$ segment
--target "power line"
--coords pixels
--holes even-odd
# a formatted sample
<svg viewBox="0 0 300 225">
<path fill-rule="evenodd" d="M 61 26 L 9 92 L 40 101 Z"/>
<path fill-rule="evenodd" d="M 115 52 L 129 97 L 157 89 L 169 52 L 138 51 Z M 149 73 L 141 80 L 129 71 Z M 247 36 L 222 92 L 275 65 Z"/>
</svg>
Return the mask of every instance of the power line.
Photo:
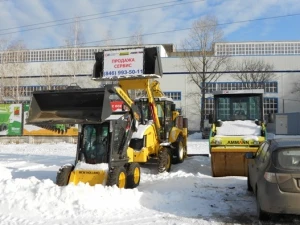
<svg viewBox="0 0 300 225">
<path fill-rule="evenodd" d="M 300 14 L 300 13 L 296 14 L 292 14 L 276 16 L 260 18 L 256 19 L 252 19 L 246 20 L 236 21 L 223 23 L 219 23 L 215 26 L 221 26 L 234 24 L 250 22 L 266 20 L 282 18 L 287 17 L 295 16 L 299 16 Z M 161 34 L 173 32 L 183 31 L 193 29 L 189 27 L 190 28 L 186 28 L 171 30 L 167 31 L 155 32 L 143 34 L 141 34 L 141 36 L 145 36 Z M 131 37 L 132 36 L 128 36 L 126 37 L 122 37 L 110 39 L 101 40 L 99 41 L 95 41 L 80 43 L 82 45 L 90 44 L 95 43 L 114 40 L 126 39 Z M 60 46 L 63 47 L 67 47 L 65 46 Z"/>
<path fill-rule="evenodd" d="M 0 31 L 3 31 L 17 29 L 29 27 L 40 25 L 42 25 L 52 23 L 69 20 L 74 20 L 76 18 L 82 18 L 94 16 L 106 14 L 123 11 L 135 9 L 142 8 L 150 6 L 166 4 L 176 2 L 178 1 L 169 1 L 171 2 L 160 3 L 148 5 L 138 7 L 128 8 L 120 10 L 116 10 L 108 12 L 99 13 L 95 14 L 91 14 L 82 16 L 68 18 L 56 20 L 40 23 L 26 25 L 15 27 L 10 28 L 0 29 Z M 10 1 L 8 0 L 0 0 L 1 1 Z"/>
<path fill-rule="evenodd" d="M 206 1 L 204 0 L 195 0 L 193 1 L 189 1 L 178 3 L 178 1 L 172 1 L 161 3 L 153 4 L 142 6 L 129 8 L 107 12 L 82 16 L 76 17 L 79 18 L 83 18 L 101 15 L 101 16 L 93 18 L 89 18 L 81 20 L 80 19 L 81 22 L 103 18 L 105 18 L 122 15 L 140 12 L 153 10 L 154 9 L 164 8 L 169 7 L 187 4 L 203 1 Z M 15 31 L 4 33 L 0 33 L 0 35 L 14 34 L 15 33 L 24 32 L 28 31 L 41 29 L 45 28 L 74 23 L 74 21 L 68 21 L 70 22 L 65 22 L 61 23 L 38 27 L 23 30 L 19 31 Z M 27 27 L 31 27 L 41 25 L 65 21 L 72 20 L 75 18 L 73 17 L 74 18 L 69 18 L 58 20 L 41 23 L 27 25 L 16 27 L 10 28 L 0 29 L 0 31 L 4 31 L 18 29 Z M 107 14 L 116 13 L 118 12 L 122 12 L 124 13 L 120 13 L 111 15 L 103 16 L 103 15 Z M 158 7 L 147 8 L 147 7 L 156 6 L 157 6 L 159 5 L 163 5 Z M 129 10 L 136 10 L 134 11 L 124 12 Z M 177 2 L 177 4 L 169 4 L 176 2 Z M 143 9 L 141 8 L 145 8 L 147 9 Z"/>
</svg>

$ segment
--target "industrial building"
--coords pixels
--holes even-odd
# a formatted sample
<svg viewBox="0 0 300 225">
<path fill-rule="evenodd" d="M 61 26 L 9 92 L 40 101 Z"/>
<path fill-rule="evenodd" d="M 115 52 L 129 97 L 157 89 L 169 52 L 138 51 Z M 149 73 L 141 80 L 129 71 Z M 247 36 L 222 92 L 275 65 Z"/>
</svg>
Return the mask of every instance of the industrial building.
<svg viewBox="0 0 300 225">
<path fill-rule="evenodd" d="M 123 48 L 130 48 L 135 46 L 111 46 L 106 48 L 100 47 L 91 47 L 48 49 L 29 50 L 16 52 L 0 52 L 0 77 L 1 81 L 0 88 L 1 92 L 0 103 L 25 102 L 29 102 L 32 91 L 48 89 L 61 89 L 73 83 L 75 83 L 84 88 L 100 86 L 99 82 L 94 81 L 91 79 L 94 62 L 94 52 L 103 51 L 104 49 Z M 274 77 L 263 85 L 265 91 L 264 108 L 266 113 L 285 113 L 300 112 L 300 93 L 294 89 L 295 84 L 300 83 L 300 70 L 299 66 L 300 58 L 300 42 L 295 41 L 293 42 L 232 42 L 216 43 L 214 46 L 214 52 L 211 57 L 218 57 L 227 56 L 235 63 L 242 62 L 245 58 L 258 59 L 273 65 L 273 69 Z M 194 84 L 189 82 L 189 73 L 184 65 L 181 51 L 176 50 L 172 44 L 164 44 L 160 45 L 145 45 L 145 47 L 158 46 L 160 50 L 163 73 L 163 77 L 159 79 L 162 89 L 167 96 L 173 98 L 177 108 L 181 110 L 182 114 L 189 118 L 189 129 L 194 130 L 199 130 L 200 124 L 200 99 L 196 96 L 191 96 L 191 93 L 195 93 L 199 88 Z M 205 104 L 205 113 L 207 114 L 212 111 L 213 103 L 211 92 L 217 90 L 233 90 L 243 88 L 242 82 L 235 79 L 232 75 L 233 71 L 219 71 L 222 75 L 217 81 L 210 83 L 207 92 Z M 13 65 L 13 69 L 9 66 Z"/>
</svg>

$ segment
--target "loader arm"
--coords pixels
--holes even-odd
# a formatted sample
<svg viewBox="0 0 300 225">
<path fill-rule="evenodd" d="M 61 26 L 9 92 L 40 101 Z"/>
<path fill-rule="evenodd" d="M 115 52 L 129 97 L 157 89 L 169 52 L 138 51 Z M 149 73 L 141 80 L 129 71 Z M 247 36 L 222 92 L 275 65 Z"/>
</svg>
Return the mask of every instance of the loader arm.
<svg viewBox="0 0 300 225">
<path fill-rule="evenodd" d="M 131 110 L 133 118 L 137 121 L 139 121 L 140 117 L 139 109 L 138 108 L 134 103 L 130 97 L 128 95 L 121 87 L 112 85 L 111 87 L 108 86 L 109 89 L 113 89 L 115 94 L 117 94 L 120 99 L 123 100 L 123 101 Z M 136 125 L 135 128 L 136 129 L 137 129 Z"/>
<path fill-rule="evenodd" d="M 161 127 L 157 114 L 157 109 L 156 105 L 152 91 L 150 83 L 150 80 L 147 78 L 144 79 L 138 79 L 133 80 L 129 79 L 123 80 L 119 80 L 119 85 L 124 92 L 126 93 L 130 90 L 145 90 L 147 94 L 148 101 L 150 106 L 153 119 L 158 134 Z"/>
<path fill-rule="evenodd" d="M 160 83 L 156 80 L 152 81 L 152 82 L 150 86 L 151 89 L 154 97 L 161 97 L 165 96 L 160 87 Z"/>
</svg>

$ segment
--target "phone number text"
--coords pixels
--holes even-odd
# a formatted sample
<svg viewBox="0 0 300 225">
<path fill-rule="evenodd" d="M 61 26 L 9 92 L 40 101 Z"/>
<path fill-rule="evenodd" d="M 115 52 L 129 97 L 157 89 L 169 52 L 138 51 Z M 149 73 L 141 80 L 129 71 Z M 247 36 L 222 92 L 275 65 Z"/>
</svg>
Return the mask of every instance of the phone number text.
<svg viewBox="0 0 300 225">
<path fill-rule="evenodd" d="M 143 74 L 143 70 L 139 69 L 135 70 L 126 70 L 110 71 L 106 71 L 104 72 L 104 76 L 112 76 L 127 75 L 139 75 Z"/>
</svg>

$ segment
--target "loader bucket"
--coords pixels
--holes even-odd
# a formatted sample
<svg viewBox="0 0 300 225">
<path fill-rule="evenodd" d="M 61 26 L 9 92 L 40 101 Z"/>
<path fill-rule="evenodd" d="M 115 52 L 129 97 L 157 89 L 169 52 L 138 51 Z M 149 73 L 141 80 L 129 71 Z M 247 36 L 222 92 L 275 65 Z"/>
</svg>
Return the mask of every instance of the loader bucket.
<svg viewBox="0 0 300 225">
<path fill-rule="evenodd" d="M 106 185 L 107 177 L 107 170 L 73 170 L 71 173 L 69 180 L 69 183 L 72 183 L 76 185 L 80 182 L 85 183 L 89 183 L 89 185 L 93 186 L 97 184 L 99 184 Z"/>
<path fill-rule="evenodd" d="M 101 123 L 112 114 L 112 110 L 109 97 L 111 93 L 105 88 L 95 88 L 91 89 L 75 89 L 48 91 L 44 91 L 34 92 L 31 100 L 27 122 L 29 124 L 70 124 L 93 123 Z"/>
</svg>

